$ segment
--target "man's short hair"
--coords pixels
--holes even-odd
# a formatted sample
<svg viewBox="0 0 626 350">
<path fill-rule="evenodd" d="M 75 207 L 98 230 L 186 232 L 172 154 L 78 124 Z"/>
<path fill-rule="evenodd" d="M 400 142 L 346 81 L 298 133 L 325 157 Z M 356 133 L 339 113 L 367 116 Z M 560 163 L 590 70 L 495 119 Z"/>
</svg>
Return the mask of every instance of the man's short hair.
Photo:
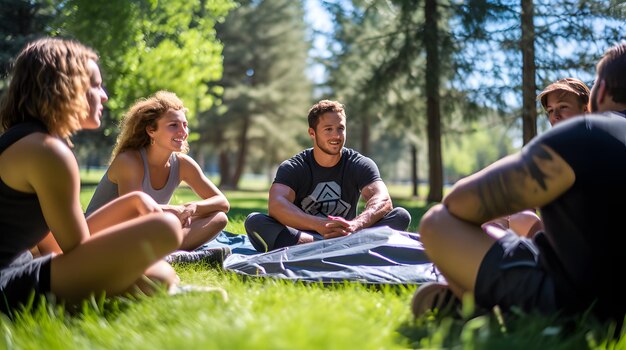
<svg viewBox="0 0 626 350">
<path fill-rule="evenodd" d="M 626 103 L 626 42 L 622 42 L 606 50 L 603 56 L 597 64 L 596 68 L 597 80 L 605 80 L 606 92 L 612 96 L 614 101 L 618 103 Z"/>
<path fill-rule="evenodd" d="M 577 99 L 581 106 L 585 106 L 589 103 L 590 90 L 586 84 L 580 80 L 575 78 L 565 78 L 556 81 L 546 87 L 536 98 L 541 101 L 542 108 L 547 111 L 547 97 L 550 93 L 557 92 L 562 94 L 569 93 L 576 95 Z"/>
<path fill-rule="evenodd" d="M 345 113 L 344 106 L 340 103 L 336 101 L 326 100 L 322 100 L 317 103 L 311 107 L 308 113 L 308 123 L 310 128 L 315 129 L 319 121 L 320 116 L 326 113 L 331 112 L 337 113 L 345 118 Z"/>
</svg>

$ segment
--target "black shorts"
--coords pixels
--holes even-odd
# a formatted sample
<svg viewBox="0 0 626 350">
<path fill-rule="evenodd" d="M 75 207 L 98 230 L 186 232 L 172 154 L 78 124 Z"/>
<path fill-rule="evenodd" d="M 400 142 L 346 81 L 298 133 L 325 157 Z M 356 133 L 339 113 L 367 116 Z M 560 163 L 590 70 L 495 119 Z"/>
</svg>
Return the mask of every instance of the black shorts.
<svg viewBox="0 0 626 350">
<path fill-rule="evenodd" d="M 508 311 L 513 307 L 517 307 L 526 312 L 532 312 L 536 311 L 546 314 L 551 314 L 557 311 L 558 307 L 556 302 L 554 281 L 542 267 L 539 262 L 539 251 L 531 240 L 517 235 L 509 229 L 503 238 L 499 239 L 489 250 L 480 265 L 475 286 L 475 296 L 476 302 L 479 306 L 490 309 L 497 305 L 504 311 Z"/>
<path fill-rule="evenodd" d="M 34 292 L 34 297 L 39 298 L 50 292 L 50 276 L 52 255 L 48 255 L 43 257 L 34 258 L 30 252 L 26 251 L 20 255 L 9 265 L 0 270 L 0 311 L 6 314 L 10 314 L 12 310 L 21 305 L 26 303 L 33 297 L 32 293 Z"/>
</svg>

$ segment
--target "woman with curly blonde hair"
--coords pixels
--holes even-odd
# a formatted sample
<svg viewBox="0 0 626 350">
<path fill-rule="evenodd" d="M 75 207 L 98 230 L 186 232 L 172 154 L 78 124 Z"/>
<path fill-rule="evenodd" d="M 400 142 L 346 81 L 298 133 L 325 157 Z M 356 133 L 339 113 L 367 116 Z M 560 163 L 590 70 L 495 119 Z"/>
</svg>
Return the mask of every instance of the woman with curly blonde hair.
<svg viewBox="0 0 626 350">
<path fill-rule="evenodd" d="M 143 191 L 156 200 L 164 211 L 174 213 L 180 221 L 185 235 L 180 250 L 191 251 L 213 239 L 227 224 L 227 213 L 230 208 L 229 202 L 219 189 L 206 177 L 195 160 L 186 154 L 188 150 L 187 138 L 189 134 L 185 108 L 182 101 L 172 92 L 160 91 L 149 97 L 138 100 L 125 115 L 121 123 L 121 130 L 112 154 L 110 165 L 100 182 L 88 206 L 86 213 L 88 215 L 115 198 L 133 191 Z M 169 205 L 172 194 L 183 180 L 202 200 L 176 205 Z"/>
<path fill-rule="evenodd" d="M 184 236 L 176 216 L 164 212 L 150 197 L 140 192 L 132 192 L 108 204 L 86 220 L 80 205 L 80 181 L 78 164 L 68 145 L 70 136 L 78 130 L 99 128 L 104 103 L 108 98 L 104 90 L 95 52 L 78 42 L 64 39 L 45 38 L 29 43 L 17 56 L 8 88 L 0 105 L 0 121 L 4 131 L 0 139 L 0 310 L 10 315 L 16 308 L 28 302 L 33 295 L 37 298 L 52 294 L 57 300 L 76 303 L 94 294 L 116 295 L 140 291 L 153 293 L 156 281 L 171 287 L 179 283 L 175 270 L 161 259 L 179 246 Z M 34 258 L 29 249 L 49 239 L 53 241 L 61 254 L 50 253 Z"/>
</svg>

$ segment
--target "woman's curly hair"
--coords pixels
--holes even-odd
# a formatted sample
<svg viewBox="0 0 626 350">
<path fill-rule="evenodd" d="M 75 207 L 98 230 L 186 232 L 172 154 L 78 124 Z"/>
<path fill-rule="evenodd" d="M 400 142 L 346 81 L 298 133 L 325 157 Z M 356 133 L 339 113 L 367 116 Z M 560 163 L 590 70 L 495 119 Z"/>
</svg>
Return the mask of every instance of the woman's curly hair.
<svg viewBox="0 0 626 350">
<path fill-rule="evenodd" d="M 181 109 L 184 113 L 188 112 L 183 103 L 174 93 L 166 91 L 159 91 L 150 97 L 139 100 L 132 105 L 121 121 L 120 126 L 121 130 L 112 153 L 110 161 L 112 162 L 117 155 L 127 150 L 137 150 L 150 145 L 151 140 L 146 131 L 147 126 L 157 130 L 157 122 L 169 109 L 177 111 Z M 188 152 L 188 146 L 185 140 L 185 147 L 184 152 Z"/>
<path fill-rule="evenodd" d="M 81 121 L 88 117 L 90 107 L 86 96 L 90 83 L 90 72 L 88 66 L 89 58 L 97 63 L 98 57 L 93 50 L 74 40 L 58 38 L 41 38 L 26 45 L 18 55 L 13 66 L 11 78 L 8 88 L 0 104 L 0 117 L 2 128 L 5 130 L 28 119 L 37 119 L 43 122 L 51 134 L 58 136 L 67 140 L 72 134 L 81 129 Z"/>
</svg>

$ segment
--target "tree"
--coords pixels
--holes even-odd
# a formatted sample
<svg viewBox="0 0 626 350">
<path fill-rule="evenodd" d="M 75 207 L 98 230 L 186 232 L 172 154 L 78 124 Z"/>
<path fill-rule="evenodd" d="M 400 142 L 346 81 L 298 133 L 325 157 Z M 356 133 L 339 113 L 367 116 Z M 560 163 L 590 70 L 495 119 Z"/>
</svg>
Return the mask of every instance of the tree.
<svg viewBox="0 0 626 350">
<path fill-rule="evenodd" d="M 421 2 L 416 0 L 378 1 L 354 1 L 350 2 L 354 18 L 336 15 L 346 13 L 344 2 L 334 2 L 327 5 L 340 28 L 346 28 L 345 23 L 367 23 L 366 17 L 378 10 L 384 13 L 393 7 L 391 20 L 384 22 L 377 37 L 386 39 L 365 57 L 372 57 L 383 51 L 386 56 L 382 61 L 366 61 L 370 66 L 370 77 L 365 84 L 354 89 L 354 95 L 367 95 L 368 106 L 375 104 L 389 106 L 389 94 L 380 93 L 401 82 L 411 82 L 401 86 L 401 90 L 422 89 L 422 98 L 426 98 L 429 176 L 430 191 L 427 201 L 436 202 L 442 200 L 443 174 L 441 170 L 441 137 L 449 131 L 450 116 L 457 110 L 463 110 L 462 118 L 468 123 L 483 117 L 485 110 L 498 110 L 505 124 L 513 116 L 521 115 L 523 138 L 526 142 L 536 134 L 537 94 L 536 80 L 543 82 L 590 69 L 589 62 L 596 61 L 601 51 L 597 48 L 610 45 L 617 40 L 624 27 L 623 21 L 615 21 L 619 16 L 623 17 L 624 7 L 612 0 L 607 8 L 606 1 L 587 0 L 559 2 L 547 1 L 536 7 L 531 0 L 513 1 L 472 0 L 464 2 L 452 2 L 432 0 Z M 338 42 L 346 52 L 359 52 L 354 33 L 350 42 L 344 33 Z M 568 52 L 561 52 L 562 43 L 573 43 L 573 56 Z M 415 75 L 412 66 L 427 66 L 425 73 Z M 346 63 L 346 53 L 332 57 L 341 61 L 336 66 Z M 397 119 L 412 118 L 406 115 L 396 115 Z M 543 50 L 534 50 L 539 41 Z M 420 124 L 415 124 L 414 132 L 419 132 Z M 446 104 L 440 105 L 438 100 L 445 100 Z M 341 72 L 341 68 L 334 68 L 334 72 Z M 368 72 L 365 66 L 360 72 Z M 377 93 L 364 93 L 372 90 Z"/>
<path fill-rule="evenodd" d="M 211 128 L 210 139 L 203 138 L 218 150 L 221 188 L 237 188 L 244 170 L 269 168 L 281 160 L 294 154 L 302 146 L 298 143 L 299 135 L 306 135 L 306 114 L 311 101 L 311 84 L 305 74 L 309 44 L 305 38 L 305 26 L 303 20 L 303 6 L 300 1 L 282 0 L 263 0 L 259 1 L 241 1 L 238 8 L 232 11 L 223 23 L 217 26 L 218 37 L 224 45 L 224 76 L 216 84 L 224 87 L 222 104 L 212 109 L 205 120 Z"/>
<path fill-rule="evenodd" d="M 521 122 L 523 143 L 527 142 L 537 134 L 537 103 L 535 99 L 539 89 L 560 78 L 572 76 L 586 80 L 593 76 L 594 65 L 605 48 L 621 40 L 624 29 L 625 8 L 617 1 L 595 0 L 575 0 L 538 2 L 529 0 L 516 1 L 506 0 L 474 0 L 460 7 L 467 22 L 480 18 L 483 24 L 471 31 L 459 30 L 454 31 L 455 41 L 465 46 L 461 52 L 465 58 L 461 71 L 466 79 L 457 81 L 458 87 L 471 93 L 473 99 L 498 110 L 504 115 L 517 115 Z M 476 88 L 476 80 L 480 80 L 480 87 Z"/>
<path fill-rule="evenodd" d="M 160 90 L 168 90 L 176 93 L 189 109 L 188 117 L 192 130 L 197 123 L 197 114 L 209 109 L 217 99 L 213 91 L 209 91 L 209 85 L 222 77 L 222 46 L 216 38 L 215 24 L 223 19 L 233 4 L 228 0 L 209 1 L 205 0 L 111 0 L 104 2 L 85 0 L 63 0 L 57 6 L 62 14 L 57 20 L 58 34 L 74 37 L 97 50 L 100 55 L 106 87 L 109 93 L 109 118 L 103 130 L 85 134 L 90 138 L 78 139 L 85 142 L 87 155 L 97 151 L 107 155 L 117 132 L 117 119 L 134 101 Z M 190 141 L 198 137 L 192 134 Z"/>
<path fill-rule="evenodd" d="M 12 60 L 24 46 L 28 42 L 34 39 L 48 34 L 48 26 L 54 16 L 55 10 L 51 1 L 7 0 L 0 0 L 0 35 L 0 73 L 0 93 L 3 89 L 4 81 L 8 74 Z"/>
<path fill-rule="evenodd" d="M 451 51 L 445 49 L 449 34 L 441 30 L 442 23 L 439 6 L 435 0 L 428 0 L 422 5 L 418 0 L 387 2 L 368 2 L 364 4 L 359 1 L 353 1 L 354 13 L 361 18 L 346 19 L 342 5 L 334 4 L 328 6 L 335 18 L 335 22 L 343 34 L 338 41 L 344 51 L 339 58 L 350 57 L 362 57 L 358 54 L 361 50 L 350 42 L 358 42 L 355 37 L 366 42 L 358 31 L 350 31 L 352 23 L 380 23 L 377 28 L 379 32 L 375 36 L 370 32 L 363 35 L 370 35 L 369 41 L 377 40 L 377 48 L 373 48 L 365 58 L 375 57 L 365 61 L 361 70 L 365 73 L 365 83 L 357 84 L 352 90 L 354 96 L 366 96 L 361 101 L 365 110 L 371 110 L 374 105 L 380 107 L 387 112 L 404 111 L 389 117 L 398 121 L 397 125 L 405 126 L 409 125 L 410 132 L 418 133 L 425 121 L 428 146 L 429 177 L 430 189 L 428 196 L 429 202 L 441 200 L 443 189 L 443 170 L 441 156 L 441 80 L 445 78 L 451 67 L 445 63 L 451 56 Z M 336 76 L 335 81 L 340 81 L 346 77 L 341 68 L 336 68 L 332 71 Z M 412 170 L 413 193 L 417 193 L 417 175 L 415 170 Z M 411 159 L 417 160 L 416 143 L 411 144 Z M 375 20 L 380 12 L 389 14 L 383 22 Z M 448 18 L 449 14 L 445 13 L 443 18 Z M 411 167 L 416 170 L 417 163 Z M 420 98 L 426 101 L 420 103 Z"/>
</svg>

